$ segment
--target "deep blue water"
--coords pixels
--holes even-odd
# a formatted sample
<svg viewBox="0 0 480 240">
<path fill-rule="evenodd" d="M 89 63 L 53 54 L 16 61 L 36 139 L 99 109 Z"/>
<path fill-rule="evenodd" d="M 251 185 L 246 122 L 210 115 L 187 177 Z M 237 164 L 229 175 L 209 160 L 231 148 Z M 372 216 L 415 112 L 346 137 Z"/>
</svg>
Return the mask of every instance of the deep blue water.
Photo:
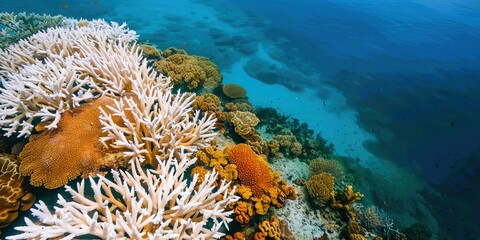
<svg viewBox="0 0 480 240">
<path fill-rule="evenodd" d="M 440 235 L 460 239 L 471 239 L 467 233 L 478 234 L 471 223 L 476 220 L 468 217 L 480 214 L 477 204 L 480 199 L 479 181 L 480 153 L 480 29 L 480 1 L 321 1 L 317 0 L 281 1 L 182 1 L 178 4 L 156 1 L 139 1 L 133 4 L 120 1 L 91 1 L 80 3 L 72 1 L 15 1 L 0 0 L 0 11 L 22 11 L 64 15 L 77 18 L 104 18 L 127 23 L 143 37 L 162 47 L 175 46 L 186 48 L 191 53 L 210 57 L 225 71 L 239 58 L 252 55 L 259 42 L 275 46 L 268 54 L 288 66 L 288 71 L 301 77 L 313 72 L 320 74 L 318 78 L 299 77 L 293 81 L 282 77 L 256 76 L 261 81 L 271 84 L 281 84 L 300 94 L 304 88 L 318 89 L 318 97 L 323 98 L 322 86 L 329 86 L 340 90 L 346 98 L 349 106 L 357 111 L 359 124 L 379 141 L 364 142 L 364 147 L 379 157 L 397 163 L 428 182 L 441 194 L 437 199 L 425 194 L 440 221 Z M 146 15 L 122 12 L 136 3 L 146 7 Z M 204 8 L 217 15 L 197 17 L 203 13 Z M 208 25 L 218 20 L 234 30 L 228 30 L 222 25 Z"/>
</svg>

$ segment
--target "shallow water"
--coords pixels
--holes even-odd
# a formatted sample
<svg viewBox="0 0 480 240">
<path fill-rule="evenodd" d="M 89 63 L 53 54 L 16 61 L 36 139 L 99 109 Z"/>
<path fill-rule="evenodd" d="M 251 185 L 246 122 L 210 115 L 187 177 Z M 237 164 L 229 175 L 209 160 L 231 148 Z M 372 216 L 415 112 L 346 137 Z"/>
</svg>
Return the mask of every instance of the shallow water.
<svg viewBox="0 0 480 240">
<path fill-rule="evenodd" d="M 85 19 L 99 18 L 126 23 L 139 34 L 141 40 L 147 40 L 163 49 L 172 46 L 185 49 L 191 54 L 208 57 L 220 67 L 224 76 L 223 83 L 238 83 L 247 89 L 250 101 L 256 106 L 271 106 L 286 114 L 298 118 L 335 145 L 337 154 L 357 158 L 364 168 L 378 168 L 378 175 L 368 178 L 372 199 L 403 202 L 390 208 L 392 212 L 413 211 L 409 204 L 422 205 L 423 213 L 399 214 L 400 221 L 411 222 L 416 215 L 421 215 L 424 221 L 430 213 L 440 239 L 471 239 L 480 232 L 475 227 L 476 217 L 480 213 L 476 204 L 480 199 L 480 192 L 474 184 L 479 181 L 480 135 L 480 46 L 480 4 L 473 1 L 387 1 L 276 1 L 136 1 L 129 3 L 122 1 L 75 2 L 51 1 L 0 1 L 0 11 L 42 13 Z"/>
</svg>

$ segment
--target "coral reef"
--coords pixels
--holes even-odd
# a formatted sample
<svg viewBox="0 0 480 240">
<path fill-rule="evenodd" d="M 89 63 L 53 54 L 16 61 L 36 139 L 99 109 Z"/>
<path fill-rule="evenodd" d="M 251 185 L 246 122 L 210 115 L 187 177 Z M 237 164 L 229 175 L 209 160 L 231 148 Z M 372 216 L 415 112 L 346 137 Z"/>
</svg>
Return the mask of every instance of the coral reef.
<svg viewBox="0 0 480 240">
<path fill-rule="evenodd" d="M 212 62 L 208 58 L 189 55 L 181 53 L 175 53 L 177 54 L 172 54 L 156 63 L 156 69 L 160 72 L 170 77 L 174 84 L 185 84 L 190 89 L 195 89 L 202 86 L 211 87 L 217 86 L 222 81 L 222 76 L 218 67 Z"/>
<path fill-rule="evenodd" d="M 217 173 L 213 172 L 206 175 L 205 180 L 195 191 L 194 187 L 198 179 L 196 174 L 189 184 L 184 177 L 184 173 L 197 159 L 189 159 L 186 154 L 180 153 L 179 158 L 175 158 L 172 153 L 167 160 L 159 160 L 158 168 L 144 170 L 138 158 L 131 162 L 131 168 L 128 172 L 111 170 L 113 181 L 99 174 L 97 179 L 89 178 L 93 192 L 93 196 L 86 196 L 84 180 L 77 184 L 77 191 L 66 185 L 66 190 L 72 197 L 73 201 L 68 201 L 60 195 L 55 208 L 55 212 L 51 212 L 43 201 L 37 203 L 31 213 L 42 221 L 37 223 L 25 217 L 26 226 L 14 228 L 23 233 L 7 237 L 8 239 L 41 238 L 45 239 L 63 237 L 70 239 L 87 235 L 91 235 L 105 239 L 131 238 L 136 239 L 146 238 L 153 239 L 163 238 L 190 239 L 204 239 L 219 238 L 225 235 L 219 231 L 233 219 L 228 217 L 232 212 L 226 210 L 227 205 L 232 204 L 239 199 L 234 195 L 235 189 L 228 190 L 230 183 L 224 181 L 213 191 L 217 177 Z M 219 196 L 223 196 L 221 200 L 216 200 Z"/>
<path fill-rule="evenodd" d="M 265 220 L 259 223 L 257 227 L 259 231 L 254 234 L 254 238 L 252 239 L 259 240 L 271 239 L 274 240 L 281 240 L 282 233 L 281 232 L 281 224 L 279 219 L 275 216 L 272 216 Z"/>
<path fill-rule="evenodd" d="M 27 184 L 27 179 L 19 173 L 18 168 L 19 160 L 15 156 L 6 154 L 0 154 L 0 229 L 9 225 L 12 221 L 16 219 L 20 211 L 26 211 L 32 206 L 35 200 L 35 196 L 29 192 L 31 186 Z"/>
<path fill-rule="evenodd" d="M 55 16 L 45 15 L 47 14 L 40 15 L 31 13 L 27 13 L 23 12 L 17 14 L 11 13 L 0 13 L 0 48 L 6 48 L 11 44 L 17 42 L 22 39 L 24 39 L 42 30 L 49 28 L 67 25 L 72 22 L 67 20 L 65 17 L 60 15 Z"/>
<path fill-rule="evenodd" d="M 45 130 L 36 135 L 32 135 L 18 157 L 22 160 L 20 166 L 20 172 L 24 175 L 30 175 L 30 183 L 34 186 L 39 186 L 43 185 L 47 188 L 51 189 L 60 187 L 64 185 L 69 181 L 81 175 L 85 177 L 97 171 L 101 168 L 110 167 L 118 167 L 119 162 L 105 162 L 108 160 L 116 160 L 106 157 L 106 149 L 99 140 L 102 134 L 99 118 L 100 114 L 99 108 L 113 103 L 113 99 L 109 97 L 105 96 L 90 103 L 86 103 L 68 112 L 63 113 L 56 129 Z"/>
<path fill-rule="evenodd" d="M 347 185 L 346 187 L 345 185 L 343 192 L 333 193 L 332 194 L 332 201 L 331 206 L 336 209 L 339 209 L 345 212 L 346 212 L 347 216 L 353 221 L 355 220 L 356 214 L 354 210 L 351 205 L 356 202 L 360 201 L 364 196 L 364 195 L 359 192 L 354 191 L 352 186 L 351 185 Z"/>
<path fill-rule="evenodd" d="M 239 85 L 237 84 L 231 83 L 223 86 L 222 89 L 223 93 L 228 97 L 234 99 L 243 98 L 245 97 L 247 93 L 245 89 Z"/>
<path fill-rule="evenodd" d="M 331 174 L 327 173 L 321 173 L 311 177 L 307 180 L 306 185 L 308 192 L 313 202 L 317 206 L 322 207 L 326 206 L 331 197 L 334 192 L 334 178 Z"/>
</svg>

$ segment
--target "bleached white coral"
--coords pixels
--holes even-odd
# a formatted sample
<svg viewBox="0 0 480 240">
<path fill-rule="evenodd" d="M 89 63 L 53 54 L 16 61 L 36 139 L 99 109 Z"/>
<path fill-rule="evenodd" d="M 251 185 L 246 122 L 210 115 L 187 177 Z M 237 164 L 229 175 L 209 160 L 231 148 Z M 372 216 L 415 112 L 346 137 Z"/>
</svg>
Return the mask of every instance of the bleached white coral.
<svg viewBox="0 0 480 240">
<path fill-rule="evenodd" d="M 45 239 L 61 237 L 65 239 L 71 239 L 89 234 L 105 239 L 140 239 L 144 238 L 153 239 L 208 239 L 219 238 L 224 235 L 221 231 L 222 227 L 228 227 L 228 223 L 233 220 L 228 216 L 233 212 L 226 211 L 227 205 L 237 201 L 238 197 L 234 195 L 235 189 L 228 190 L 230 183 L 223 181 L 216 189 L 215 182 L 218 174 L 214 171 L 206 175 L 204 180 L 195 191 L 195 186 L 198 180 L 198 175 L 194 175 L 193 180 L 187 182 L 184 178 L 184 173 L 197 159 L 187 159 L 186 154 L 180 153 L 181 159 L 177 159 L 171 154 L 167 160 L 161 161 L 156 169 L 143 170 L 138 160 L 131 161 L 131 171 L 118 171 L 112 170 L 113 180 L 109 180 L 100 174 L 97 181 L 90 177 L 91 187 L 94 195 L 90 197 L 85 195 L 85 185 L 83 180 L 77 186 L 77 191 L 66 185 L 66 189 L 72 197 L 74 201 L 68 201 L 60 195 L 54 213 L 50 211 L 44 202 L 40 201 L 31 212 L 42 222 L 36 223 L 25 217 L 27 226 L 17 227 L 15 229 L 24 233 L 7 237 L 9 239 L 40 238 Z"/>
<path fill-rule="evenodd" d="M 217 135 L 213 131 L 216 120 L 212 115 L 201 117 L 200 111 L 195 112 L 192 120 L 188 115 L 192 110 L 192 104 L 194 100 L 194 94 L 181 93 L 173 94 L 170 88 L 158 88 L 151 84 L 141 84 L 135 83 L 132 94 L 116 100 L 114 106 L 107 106 L 112 114 L 108 114 L 101 108 L 100 121 L 102 125 L 102 130 L 108 134 L 100 140 L 109 147 L 119 150 L 132 159 L 137 158 L 144 158 L 151 164 L 156 165 L 155 155 L 163 161 L 173 152 L 176 156 L 184 148 L 189 154 L 207 145 Z M 122 125 L 117 124 L 114 118 L 121 118 Z"/>
<path fill-rule="evenodd" d="M 61 114 L 78 106 L 85 101 L 103 94 L 121 96 L 132 89 L 131 82 L 157 81 L 161 86 L 167 86 L 169 79 L 162 76 L 149 67 L 140 50 L 135 44 L 136 37 L 135 33 L 116 23 L 109 24 L 102 20 L 94 20 L 88 22 L 73 24 L 68 27 L 61 27 L 48 29 L 10 46 L 4 50 L 0 50 L 0 80 L 3 86 L 0 90 L 0 126 L 8 137 L 17 132 L 19 137 L 30 135 L 33 127 L 33 123 L 36 118 L 45 123 L 48 129 L 56 128 Z"/>
</svg>

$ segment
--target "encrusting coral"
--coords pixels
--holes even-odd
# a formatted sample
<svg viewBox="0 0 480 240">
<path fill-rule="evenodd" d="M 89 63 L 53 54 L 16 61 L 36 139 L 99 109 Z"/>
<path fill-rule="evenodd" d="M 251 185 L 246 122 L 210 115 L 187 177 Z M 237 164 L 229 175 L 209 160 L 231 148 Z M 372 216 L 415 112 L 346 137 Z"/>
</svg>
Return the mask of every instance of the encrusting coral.
<svg viewBox="0 0 480 240">
<path fill-rule="evenodd" d="M 321 157 L 314 159 L 310 161 L 309 165 L 310 175 L 315 175 L 323 172 L 330 173 L 337 181 L 341 181 L 345 179 L 345 172 L 344 168 L 337 160 L 333 159 L 325 159 Z"/>
<path fill-rule="evenodd" d="M 13 155 L 4 154 L 0 154 L 0 228 L 3 228 L 9 225 L 12 221 L 16 219 L 20 211 L 26 211 L 32 206 L 35 200 L 35 196 L 29 192 L 31 186 L 28 185 L 26 178 L 19 173 L 18 168 L 19 159 Z"/>
<path fill-rule="evenodd" d="M 51 212 L 42 200 L 31 211 L 41 221 L 36 223 L 25 217 L 26 226 L 14 228 L 22 233 L 6 238 L 11 239 L 40 238 L 47 239 L 62 237 L 66 240 L 88 235 L 92 235 L 104 239 L 118 239 L 122 238 L 137 239 L 216 239 L 222 237 L 221 228 L 227 225 L 232 219 L 228 217 L 232 212 L 227 210 L 227 206 L 235 203 L 239 199 L 234 195 L 235 189 L 228 190 L 230 183 L 223 181 L 218 187 L 214 187 L 217 177 L 217 172 L 208 173 L 205 177 L 205 181 L 194 190 L 199 175 L 195 175 L 188 183 L 184 176 L 184 172 L 195 163 L 196 159 L 189 159 L 187 155 L 180 153 L 178 158 L 174 157 L 172 152 L 167 160 L 158 160 L 158 168 L 143 170 L 139 158 L 132 161 L 130 171 L 111 170 L 113 181 L 99 174 L 97 180 L 91 177 L 89 179 L 94 196 L 86 196 L 84 180 L 77 184 L 76 190 L 68 186 L 64 187 L 74 201 L 68 201 L 60 195 L 55 208 L 55 212 Z"/>
<path fill-rule="evenodd" d="M 86 103 L 70 111 L 63 113 L 56 129 L 47 129 L 36 135 L 32 135 L 18 157 L 22 160 L 20 166 L 20 172 L 24 175 L 30 175 L 30 183 L 34 186 L 39 186 L 43 185 L 47 188 L 57 188 L 63 186 L 69 181 L 81 175 L 85 177 L 101 168 L 110 167 L 118 167 L 118 162 L 105 162 L 106 158 L 106 148 L 101 144 L 100 139 L 102 132 L 99 118 L 100 114 L 99 107 L 104 107 L 109 104 L 113 104 L 113 99 L 109 97 L 105 96 L 89 103 Z"/>
<path fill-rule="evenodd" d="M 249 139 L 251 137 L 256 134 L 255 126 L 257 126 L 257 125 L 260 121 L 254 114 L 250 112 L 238 111 L 233 111 L 235 112 L 230 112 L 227 114 L 227 118 L 228 122 L 232 124 L 234 127 L 235 132 L 245 139 Z"/>
</svg>

